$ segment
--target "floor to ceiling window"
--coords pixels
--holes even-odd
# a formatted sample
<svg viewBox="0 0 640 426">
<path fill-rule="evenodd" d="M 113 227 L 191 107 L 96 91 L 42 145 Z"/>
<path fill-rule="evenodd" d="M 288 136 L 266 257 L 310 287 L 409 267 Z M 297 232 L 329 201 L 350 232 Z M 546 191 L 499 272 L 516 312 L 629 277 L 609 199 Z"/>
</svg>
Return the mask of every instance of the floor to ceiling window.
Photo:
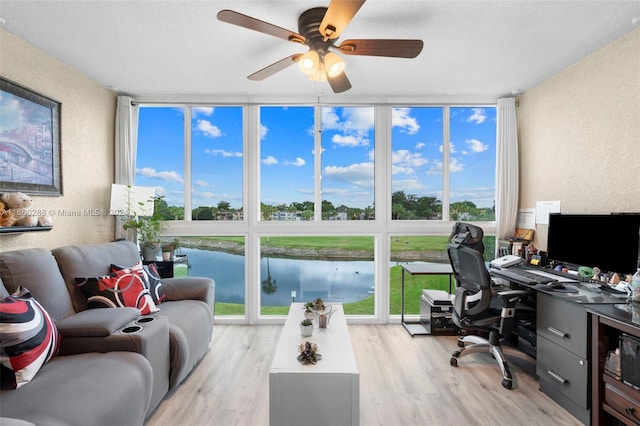
<svg viewBox="0 0 640 426">
<path fill-rule="evenodd" d="M 285 315 L 292 300 L 303 303 L 319 296 L 329 303 L 343 303 L 348 316 L 366 321 L 385 322 L 400 313 L 399 272 L 405 262 L 446 262 L 446 238 L 454 220 L 481 221 L 489 237 L 494 226 L 495 182 L 495 106 L 330 106 L 270 105 L 256 106 L 198 105 L 142 105 L 139 116 L 136 185 L 153 186 L 161 198 L 162 216 L 167 221 L 166 238 L 178 240 L 188 262 L 186 274 L 211 276 L 216 282 L 216 317 L 253 323 Z M 408 284 L 408 314 L 418 314 L 415 293 L 424 288 L 448 288 L 447 277 L 419 277 Z"/>
</svg>

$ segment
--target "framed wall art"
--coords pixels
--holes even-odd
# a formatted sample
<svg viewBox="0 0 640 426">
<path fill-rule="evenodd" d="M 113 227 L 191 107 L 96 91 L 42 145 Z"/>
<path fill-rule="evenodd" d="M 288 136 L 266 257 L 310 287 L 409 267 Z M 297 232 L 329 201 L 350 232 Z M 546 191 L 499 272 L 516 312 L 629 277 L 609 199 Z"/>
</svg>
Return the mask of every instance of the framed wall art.
<svg viewBox="0 0 640 426">
<path fill-rule="evenodd" d="M 28 194 L 58 196 L 62 194 L 60 131 L 60 103 L 10 81 L 0 77 L 0 192 L 22 191 Z"/>
</svg>

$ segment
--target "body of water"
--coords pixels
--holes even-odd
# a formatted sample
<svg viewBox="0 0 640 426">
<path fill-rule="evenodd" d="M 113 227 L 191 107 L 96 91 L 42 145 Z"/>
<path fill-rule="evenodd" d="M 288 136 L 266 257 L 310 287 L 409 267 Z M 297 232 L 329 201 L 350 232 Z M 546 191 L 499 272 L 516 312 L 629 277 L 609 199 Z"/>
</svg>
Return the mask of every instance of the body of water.
<svg viewBox="0 0 640 426">
<path fill-rule="evenodd" d="M 270 258 L 261 258 L 261 306 L 287 306 L 292 301 L 291 292 L 296 291 L 296 302 L 305 302 L 320 297 L 327 302 L 338 302 L 347 303 L 361 300 L 373 293 L 374 283 L 374 261 L 347 261 Z M 216 301 L 245 304 L 245 256 L 216 251 L 188 248 L 182 248 L 181 252 L 188 256 L 189 276 L 204 276 L 213 278 L 216 283 Z"/>
</svg>

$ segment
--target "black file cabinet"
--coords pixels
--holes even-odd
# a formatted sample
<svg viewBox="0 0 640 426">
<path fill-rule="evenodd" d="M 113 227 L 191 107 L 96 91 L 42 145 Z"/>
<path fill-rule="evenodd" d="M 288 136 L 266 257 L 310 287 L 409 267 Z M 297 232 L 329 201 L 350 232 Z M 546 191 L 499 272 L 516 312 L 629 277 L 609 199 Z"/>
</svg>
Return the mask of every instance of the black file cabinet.
<svg viewBox="0 0 640 426">
<path fill-rule="evenodd" d="M 537 355 L 536 372 L 539 378 L 540 390 L 551 398 L 585 424 L 590 424 L 590 396 L 589 391 L 590 385 L 589 348 L 590 324 L 588 320 L 588 313 L 584 306 L 566 301 L 538 291 L 537 300 Z"/>
</svg>

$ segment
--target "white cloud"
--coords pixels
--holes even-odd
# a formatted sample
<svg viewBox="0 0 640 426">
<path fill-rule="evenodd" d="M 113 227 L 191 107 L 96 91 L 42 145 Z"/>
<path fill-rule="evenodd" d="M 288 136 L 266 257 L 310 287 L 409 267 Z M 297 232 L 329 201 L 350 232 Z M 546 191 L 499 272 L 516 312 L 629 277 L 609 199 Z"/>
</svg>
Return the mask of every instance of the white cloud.
<svg viewBox="0 0 640 426">
<path fill-rule="evenodd" d="M 416 134 L 420 127 L 415 118 L 410 116 L 410 108 L 394 108 L 392 111 L 392 126 L 397 127 L 404 129 L 407 133 L 412 134 Z"/>
<path fill-rule="evenodd" d="M 192 196 L 194 197 L 207 199 L 211 199 L 215 197 L 215 194 L 212 192 L 208 191 L 202 192 L 196 191 L 192 191 Z"/>
<path fill-rule="evenodd" d="M 451 158 L 450 161 L 450 173 L 453 173 L 460 172 L 463 170 L 464 166 L 464 164 L 459 162 L 456 158 Z"/>
<path fill-rule="evenodd" d="M 464 168 L 464 164 L 459 162 L 456 158 L 451 158 L 450 161 L 449 171 L 452 173 L 461 172 Z M 437 161 L 427 172 L 428 175 L 441 175 L 443 170 L 443 164 L 441 161 Z"/>
<path fill-rule="evenodd" d="M 425 185 L 421 183 L 416 179 L 393 179 L 393 192 L 400 191 L 406 191 L 410 190 L 414 191 L 424 189 Z"/>
<path fill-rule="evenodd" d="M 349 146 L 353 147 L 360 146 L 369 146 L 369 140 L 365 138 L 363 134 L 361 135 L 337 135 L 337 134 L 332 137 L 332 142 L 337 145 L 344 146 Z"/>
<path fill-rule="evenodd" d="M 423 142 L 420 142 L 416 144 L 415 148 L 418 149 L 422 149 L 427 145 Z"/>
<path fill-rule="evenodd" d="M 196 180 L 195 184 L 199 187 L 206 188 L 211 186 L 208 182 L 201 180 Z"/>
<path fill-rule="evenodd" d="M 466 140 L 466 144 L 470 150 L 474 153 L 477 153 L 485 151 L 489 148 L 489 146 L 476 139 L 468 139 L 470 140 Z"/>
<path fill-rule="evenodd" d="M 205 149 L 204 152 L 208 154 L 216 156 L 219 155 L 223 157 L 230 157 L 241 158 L 243 154 L 241 153 L 243 152 L 234 152 L 228 151 L 221 149 Z"/>
<path fill-rule="evenodd" d="M 342 116 L 337 116 L 335 108 L 327 108 L 322 108 L 322 129 L 340 130 L 345 133 L 362 132 L 366 132 L 374 127 L 374 108 L 370 107 L 346 107 L 342 108 Z"/>
<path fill-rule="evenodd" d="M 261 164 L 269 165 L 273 165 L 278 164 L 278 160 L 274 157 L 270 155 L 269 155 L 261 161 L 263 163 Z"/>
<path fill-rule="evenodd" d="M 297 157 L 295 161 L 291 162 L 292 161 L 285 161 L 284 164 L 286 165 L 290 165 L 300 167 L 304 166 L 306 164 L 305 160 L 300 157 Z"/>
<path fill-rule="evenodd" d="M 362 187 L 373 187 L 374 167 L 374 163 L 367 162 L 365 163 L 359 163 L 350 165 L 345 167 L 335 166 L 328 166 L 323 169 L 323 178 L 332 179 L 344 182 L 350 183 L 350 184 Z"/>
<path fill-rule="evenodd" d="M 475 122 L 476 124 L 480 124 L 484 122 L 487 118 L 485 110 L 482 108 L 472 108 L 471 111 L 472 111 L 472 115 L 468 117 L 465 121 L 470 122 Z"/>
<path fill-rule="evenodd" d="M 334 108 L 322 108 L 322 127 L 325 129 L 341 129 L 340 123 L 340 119 L 336 113 Z"/>
<path fill-rule="evenodd" d="M 452 154 L 457 152 L 455 148 L 455 144 L 451 143 L 450 142 L 449 148 L 450 146 L 450 153 Z M 443 145 L 440 145 L 439 148 L 439 152 L 442 153 L 443 151 Z"/>
<path fill-rule="evenodd" d="M 183 179 L 177 172 L 173 171 L 157 171 L 150 167 L 145 167 L 143 168 L 137 168 L 136 173 L 142 176 L 150 178 L 154 178 L 166 181 L 174 181 L 179 183 L 183 183 Z"/>
<path fill-rule="evenodd" d="M 219 137 L 223 134 L 218 127 L 207 120 L 200 119 L 197 120 L 196 129 L 200 132 L 206 136 L 212 138 Z"/>
<path fill-rule="evenodd" d="M 426 171 L 427 175 L 441 175 L 442 173 L 443 168 L 443 164 L 441 161 L 437 161 Z"/>
<path fill-rule="evenodd" d="M 198 116 L 210 116 L 212 115 L 214 111 L 214 107 L 193 107 L 192 110 L 192 115 L 194 118 Z"/>
<path fill-rule="evenodd" d="M 265 139 L 269 129 L 265 126 L 262 124 L 260 124 L 260 130 L 259 128 L 260 136 L 260 140 L 264 140 Z"/>
<path fill-rule="evenodd" d="M 427 164 L 428 160 L 422 156 L 422 153 L 413 153 L 407 150 L 397 150 L 392 153 L 392 164 L 398 167 L 419 168 Z"/>
</svg>

